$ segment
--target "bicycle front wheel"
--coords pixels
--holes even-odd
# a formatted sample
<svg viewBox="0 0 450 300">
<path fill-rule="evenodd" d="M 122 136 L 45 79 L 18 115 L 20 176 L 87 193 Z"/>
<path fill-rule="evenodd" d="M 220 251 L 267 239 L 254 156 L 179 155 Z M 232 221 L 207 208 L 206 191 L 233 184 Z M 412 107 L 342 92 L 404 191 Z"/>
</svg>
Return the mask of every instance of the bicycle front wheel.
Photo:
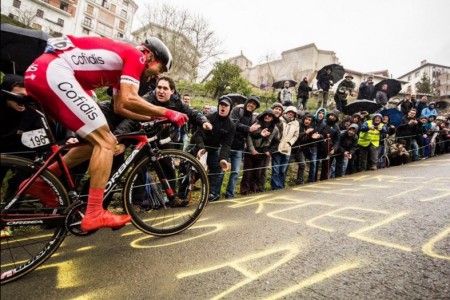
<svg viewBox="0 0 450 300">
<path fill-rule="evenodd" d="M 204 168 L 194 156 L 179 150 L 162 150 L 160 155 L 156 161 L 152 161 L 152 157 L 145 157 L 137 163 L 130 173 L 124 186 L 123 195 L 126 211 L 132 218 L 133 223 L 137 228 L 146 233 L 159 236 L 173 235 L 185 230 L 195 223 L 208 203 L 209 185 L 208 178 Z M 167 179 L 176 196 L 175 200 L 169 200 L 161 182 Z M 158 178 L 156 163 L 161 166 L 166 178 Z"/>
<path fill-rule="evenodd" d="M 26 193 L 13 203 L 15 197 L 21 183 L 31 177 L 36 171 L 37 167 L 31 160 L 2 154 L 0 161 L 0 171 L 1 191 L 0 195 L 1 217 L 1 229 L 2 233 L 0 251 L 1 267 L 1 284 L 15 280 L 31 272 L 47 260 L 58 248 L 66 236 L 67 232 L 64 224 L 65 216 L 64 212 L 69 202 L 66 190 L 58 179 L 50 171 L 44 171 L 39 178 L 48 184 L 48 194 L 53 195 L 59 202 L 60 207 L 54 209 L 48 208 L 37 198 Z"/>
</svg>

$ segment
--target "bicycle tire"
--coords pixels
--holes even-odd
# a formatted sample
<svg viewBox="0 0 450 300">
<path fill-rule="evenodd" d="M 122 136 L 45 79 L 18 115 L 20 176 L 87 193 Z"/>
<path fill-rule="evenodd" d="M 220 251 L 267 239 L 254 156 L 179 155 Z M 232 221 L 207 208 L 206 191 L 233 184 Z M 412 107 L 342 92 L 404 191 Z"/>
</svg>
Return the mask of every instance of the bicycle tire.
<svg viewBox="0 0 450 300">
<path fill-rule="evenodd" d="M 161 150 L 158 160 L 170 160 L 175 175 L 170 181 L 179 198 L 186 199 L 187 201 L 174 204 L 168 203 L 165 207 L 157 204 L 168 200 L 164 198 L 165 192 L 162 187 L 159 179 L 153 167 L 154 162 L 152 157 L 145 157 L 136 163 L 135 167 L 131 171 L 125 183 L 123 193 L 124 205 L 127 213 L 131 216 L 133 224 L 140 230 L 148 234 L 159 236 L 167 236 L 176 234 L 185 230 L 195 223 L 208 203 L 209 187 L 208 177 L 204 168 L 196 158 L 189 154 L 180 150 Z M 145 185 L 142 178 L 145 174 L 146 180 Z M 195 182 L 194 178 L 199 178 Z M 180 204 L 188 204 L 185 206 Z"/>
<path fill-rule="evenodd" d="M 61 206 L 56 209 L 45 208 L 39 200 L 26 194 L 18 199 L 16 203 L 5 211 L 6 206 L 16 193 L 20 182 L 35 173 L 38 168 L 33 161 L 24 158 L 6 155 L 2 154 L 0 164 L 2 189 L 1 194 L 1 230 L 9 229 L 12 235 L 1 239 L 1 278 L 1 285 L 18 279 L 26 275 L 44 263 L 59 247 L 67 235 L 65 224 L 65 215 L 59 213 L 66 209 L 69 203 L 69 199 L 66 190 L 58 178 L 49 171 L 44 171 L 39 177 L 48 183 L 51 189 L 58 198 Z M 26 221 L 21 224 L 17 224 L 18 217 Z"/>
</svg>

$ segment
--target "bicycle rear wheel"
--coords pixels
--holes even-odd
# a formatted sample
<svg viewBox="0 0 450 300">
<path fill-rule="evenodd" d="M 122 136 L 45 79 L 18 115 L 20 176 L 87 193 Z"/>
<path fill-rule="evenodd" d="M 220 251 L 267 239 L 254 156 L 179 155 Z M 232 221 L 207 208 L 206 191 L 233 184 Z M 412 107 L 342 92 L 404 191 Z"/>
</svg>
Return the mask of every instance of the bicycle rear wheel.
<svg viewBox="0 0 450 300">
<path fill-rule="evenodd" d="M 57 178 L 49 171 L 44 171 L 39 178 L 45 181 L 49 187 L 49 193 L 53 193 L 61 206 L 55 209 L 46 208 L 39 200 L 27 194 L 18 198 L 15 203 L 9 206 L 16 194 L 21 183 L 35 173 L 37 168 L 31 160 L 1 154 L 0 171 L 1 191 L 0 196 L 1 218 L 1 226 L 2 234 L 0 250 L 1 285 L 22 277 L 35 269 L 47 260 L 58 248 L 66 236 L 67 232 L 64 224 L 65 216 L 63 212 L 67 207 L 69 200 L 65 189 Z"/>
<path fill-rule="evenodd" d="M 173 235 L 185 230 L 195 223 L 208 203 L 209 185 L 207 174 L 198 160 L 191 155 L 179 150 L 162 150 L 158 161 L 162 167 L 169 183 L 177 196 L 175 201 L 168 199 L 160 180 L 155 170 L 155 163 L 151 157 L 146 157 L 137 162 L 127 178 L 124 188 L 124 200 L 126 212 L 132 217 L 132 222 L 137 228 L 146 233 L 159 236 Z"/>
</svg>

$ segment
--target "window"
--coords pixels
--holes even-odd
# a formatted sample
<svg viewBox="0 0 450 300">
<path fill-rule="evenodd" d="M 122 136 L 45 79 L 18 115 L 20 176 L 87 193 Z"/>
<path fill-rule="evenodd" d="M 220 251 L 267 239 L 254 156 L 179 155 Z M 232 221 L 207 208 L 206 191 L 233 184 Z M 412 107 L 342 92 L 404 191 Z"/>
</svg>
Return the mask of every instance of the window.
<svg viewBox="0 0 450 300">
<path fill-rule="evenodd" d="M 125 22 L 121 21 L 120 20 L 119 27 L 120 29 L 124 30 L 125 26 Z"/>
<path fill-rule="evenodd" d="M 92 19 L 88 18 L 85 18 L 83 22 L 83 25 L 88 26 L 86 27 L 92 28 Z"/>
<path fill-rule="evenodd" d="M 91 31 L 85 28 L 84 29 L 83 27 L 82 32 L 84 35 L 89 35 L 90 32 Z"/>
<path fill-rule="evenodd" d="M 92 5 L 88 5 L 86 11 L 87 13 L 93 15 L 94 13 L 94 7 Z"/>
<path fill-rule="evenodd" d="M 127 16 L 127 12 L 124 10 L 121 11 L 121 16 L 122 18 L 126 18 Z"/>
<path fill-rule="evenodd" d="M 63 26 L 64 26 L 64 20 L 60 18 L 58 18 L 57 23 L 58 25 Z"/>
<path fill-rule="evenodd" d="M 18 8 L 20 8 L 21 4 L 21 1 L 19 0 L 14 0 L 13 3 L 13 7 Z"/>
<path fill-rule="evenodd" d="M 123 34 L 121 33 L 117 33 L 117 37 L 119 38 L 123 38 Z"/>
<path fill-rule="evenodd" d="M 60 3 L 60 8 L 61 10 L 66 11 L 68 10 L 68 6 L 69 6 L 67 3 L 63 2 Z"/>
<path fill-rule="evenodd" d="M 44 16 L 44 11 L 43 11 L 39 9 L 37 9 L 36 16 L 40 18 L 43 18 Z"/>
<path fill-rule="evenodd" d="M 408 81 L 412 80 L 411 79 L 411 75 L 408 76 Z"/>
<path fill-rule="evenodd" d="M 116 9 L 116 5 L 112 4 L 111 5 L 110 11 L 113 13 L 115 13 Z"/>
<path fill-rule="evenodd" d="M 103 0 L 102 3 L 102 7 L 109 9 L 107 8 L 109 8 L 108 3 L 108 1 L 107 0 Z"/>
<path fill-rule="evenodd" d="M 415 78 L 419 77 L 420 73 L 421 72 L 416 72 L 415 74 Z"/>
<path fill-rule="evenodd" d="M 124 6 L 128 6 L 129 5 L 129 1 L 128 0 L 124 0 L 123 3 Z"/>
</svg>

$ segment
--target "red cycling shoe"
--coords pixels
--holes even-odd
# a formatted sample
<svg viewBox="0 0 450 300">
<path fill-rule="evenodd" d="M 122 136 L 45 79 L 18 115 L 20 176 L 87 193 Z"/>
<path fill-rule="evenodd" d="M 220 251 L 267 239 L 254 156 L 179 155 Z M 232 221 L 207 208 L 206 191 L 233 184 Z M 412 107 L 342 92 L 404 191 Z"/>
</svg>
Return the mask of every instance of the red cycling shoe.
<svg viewBox="0 0 450 300">
<path fill-rule="evenodd" d="M 27 194 L 31 196 L 31 197 L 38 198 L 46 207 L 51 208 L 55 208 L 59 206 L 59 203 L 57 199 L 55 194 L 47 183 L 43 180 L 39 178 L 37 178 L 31 186 L 24 192 Z M 30 179 L 27 179 L 20 184 L 19 189 L 23 187 L 28 181 Z"/>
<path fill-rule="evenodd" d="M 124 226 L 131 221 L 131 217 L 128 215 L 116 215 L 110 212 L 105 210 L 101 210 L 100 212 L 90 213 L 89 215 L 87 212 L 81 223 L 81 229 L 86 232 L 91 231 L 102 228 L 109 228 L 118 229 Z"/>
</svg>

